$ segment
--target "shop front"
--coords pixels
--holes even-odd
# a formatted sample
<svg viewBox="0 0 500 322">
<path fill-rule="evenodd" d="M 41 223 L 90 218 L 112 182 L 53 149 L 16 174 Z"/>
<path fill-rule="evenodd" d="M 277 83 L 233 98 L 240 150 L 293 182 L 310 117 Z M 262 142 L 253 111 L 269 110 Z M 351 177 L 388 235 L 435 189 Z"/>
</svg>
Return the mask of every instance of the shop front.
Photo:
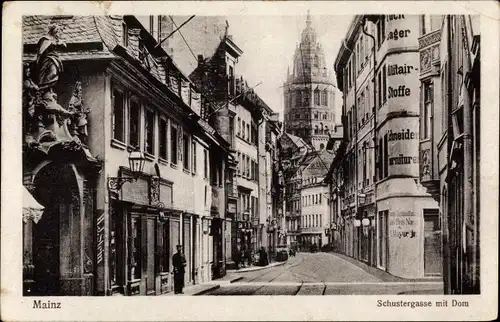
<svg viewBox="0 0 500 322">
<path fill-rule="evenodd" d="M 192 228 L 197 226 L 193 224 L 193 216 L 172 207 L 173 184 L 167 180 L 154 176 L 142 174 L 135 181 L 127 182 L 118 190 L 113 182 L 115 178 L 108 178 L 108 187 L 110 200 L 109 213 L 109 238 L 108 253 L 109 265 L 107 276 L 109 288 L 105 291 L 107 295 L 121 294 L 126 295 L 157 295 L 173 290 L 171 258 L 176 251 L 176 246 L 181 244 L 187 261 L 185 283 L 189 284 L 193 282 L 194 262 L 194 255 L 192 251 L 195 241 L 195 233 Z M 104 229 L 99 228 L 104 226 L 104 219 L 98 218 L 98 234 L 97 238 L 98 264 L 104 263 Z M 132 174 L 129 169 L 121 167 L 119 171 L 119 178 L 131 178 Z"/>
</svg>

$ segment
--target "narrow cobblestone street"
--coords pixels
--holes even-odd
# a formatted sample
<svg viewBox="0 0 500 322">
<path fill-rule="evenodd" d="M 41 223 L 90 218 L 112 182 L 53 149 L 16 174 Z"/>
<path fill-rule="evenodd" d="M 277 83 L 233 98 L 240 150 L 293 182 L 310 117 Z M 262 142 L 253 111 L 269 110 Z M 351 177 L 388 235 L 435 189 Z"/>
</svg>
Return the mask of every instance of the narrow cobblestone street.
<svg viewBox="0 0 500 322">
<path fill-rule="evenodd" d="M 338 256 L 328 253 L 300 253 L 293 257 L 284 265 L 251 272 L 233 273 L 243 278 L 234 283 L 222 285 L 217 289 L 207 293 L 204 295 L 359 295 L 382 294 L 443 294 L 442 281 L 436 279 L 416 281 L 386 281 L 345 260 Z"/>
</svg>

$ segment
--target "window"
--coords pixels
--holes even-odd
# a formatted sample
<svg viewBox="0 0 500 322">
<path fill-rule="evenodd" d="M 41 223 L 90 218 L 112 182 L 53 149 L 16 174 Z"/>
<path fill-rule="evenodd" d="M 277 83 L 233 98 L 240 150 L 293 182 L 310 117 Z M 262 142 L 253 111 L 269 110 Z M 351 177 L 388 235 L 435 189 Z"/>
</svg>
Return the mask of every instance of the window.
<svg viewBox="0 0 500 322">
<path fill-rule="evenodd" d="M 433 95 L 433 84 L 428 82 L 424 84 L 424 95 L 423 110 L 422 135 L 422 139 L 429 139 L 431 135 L 431 125 L 432 127 L 431 120 L 432 111 Z"/>
<path fill-rule="evenodd" d="M 245 130 L 246 132 L 246 125 L 245 121 L 242 121 L 242 127 L 241 138 L 244 139 L 245 139 L 246 135 Z"/>
<path fill-rule="evenodd" d="M 192 141 L 191 147 L 192 153 L 192 170 L 193 174 L 196 174 L 197 170 L 197 152 L 196 154 L 197 147 L 196 143 L 193 139 Z"/>
<path fill-rule="evenodd" d="M 314 92 L 314 104 L 316 105 L 320 105 L 320 93 L 319 89 L 316 89 Z"/>
<path fill-rule="evenodd" d="M 235 84 L 234 71 L 233 66 L 229 66 L 229 80 L 228 84 L 229 88 L 229 91 L 228 91 L 230 95 L 234 95 L 235 89 Z"/>
<path fill-rule="evenodd" d="M 183 136 L 183 165 L 184 169 L 189 170 L 191 160 L 189 156 L 189 152 L 190 143 L 188 134 L 184 133 Z"/>
<path fill-rule="evenodd" d="M 316 54 L 314 57 L 313 64 L 313 66 L 317 68 L 319 65 L 319 58 Z"/>
<path fill-rule="evenodd" d="M 154 152 L 154 119 L 155 115 L 153 111 L 146 109 L 145 118 L 145 138 L 144 142 L 145 146 L 145 151 L 153 156 Z"/>
<path fill-rule="evenodd" d="M 129 112 L 129 145 L 135 148 L 139 148 L 140 123 L 140 102 L 136 97 L 132 97 L 130 101 Z"/>
<path fill-rule="evenodd" d="M 381 16 L 379 20 L 377 22 L 377 36 L 378 46 L 379 48 L 384 41 L 385 39 L 385 16 Z"/>
<path fill-rule="evenodd" d="M 381 91 L 382 85 L 382 74 L 380 71 L 378 74 L 378 84 L 377 88 L 378 88 L 377 96 L 378 100 L 377 98 L 378 107 L 380 108 L 382 105 L 382 95 Z"/>
<path fill-rule="evenodd" d="M 208 151 L 205 149 L 203 149 L 204 166 L 203 173 L 204 179 L 208 179 Z"/>
<path fill-rule="evenodd" d="M 171 125 L 171 161 L 173 164 L 177 164 L 178 162 L 178 131 L 177 126 L 173 125 Z"/>
<path fill-rule="evenodd" d="M 383 177 L 383 154 L 382 156 L 383 148 L 383 140 L 381 139 L 379 139 L 378 145 L 377 149 L 378 149 L 376 164 L 376 173 L 378 180 L 381 180 Z"/>
<path fill-rule="evenodd" d="M 166 160 L 167 158 L 167 148 L 168 144 L 167 137 L 167 122 L 164 118 L 160 118 L 159 123 L 159 157 Z"/>
<path fill-rule="evenodd" d="M 296 93 L 296 100 L 295 105 L 298 106 L 302 106 L 303 102 L 302 91 L 300 90 L 299 89 Z"/>
<path fill-rule="evenodd" d="M 388 176 L 388 136 L 386 133 L 384 136 L 384 149 L 383 154 L 384 158 L 383 177 L 384 178 Z"/>
<path fill-rule="evenodd" d="M 384 64 L 383 68 L 382 81 L 382 94 L 383 102 L 385 103 L 387 99 L 387 95 L 386 78 L 387 76 L 386 71 L 386 67 Z"/>
<path fill-rule="evenodd" d="M 322 91 L 321 104 L 322 105 L 327 106 L 328 104 L 328 93 L 326 89 Z"/>
<path fill-rule="evenodd" d="M 246 127 L 246 136 L 245 138 L 248 142 L 250 139 L 250 126 L 247 122 Z"/>
<path fill-rule="evenodd" d="M 240 136 L 241 134 L 241 119 L 239 116 L 237 119 L 238 124 L 237 125 L 237 135 Z"/>
<path fill-rule="evenodd" d="M 362 35 L 360 38 L 360 54 L 359 58 L 360 62 L 360 67 L 363 68 L 365 59 L 365 55 L 364 40 Z"/>
<path fill-rule="evenodd" d="M 131 216 L 131 224 L 130 228 L 131 230 L 129 235 L 130 241 L 130 258 L 129 265 L 130 263 L 129 272 L 129 280 L 135 280 L 141 278 L 141 266 L 142 262 L 141 245 L 141 223 L 140 218 L 136 216 Z"/>
<path fill-rule="evenodd" d="M 119 141 L 124 142 L 124 115 L 125 117 L 124 110 L 125 105 L 124 100 L 125 98 L 123 93 L 117 89 L 113 89 L 112 98 L 113 113 L 112 118 L 112 124 L 113 138 Z"/>
</svg>

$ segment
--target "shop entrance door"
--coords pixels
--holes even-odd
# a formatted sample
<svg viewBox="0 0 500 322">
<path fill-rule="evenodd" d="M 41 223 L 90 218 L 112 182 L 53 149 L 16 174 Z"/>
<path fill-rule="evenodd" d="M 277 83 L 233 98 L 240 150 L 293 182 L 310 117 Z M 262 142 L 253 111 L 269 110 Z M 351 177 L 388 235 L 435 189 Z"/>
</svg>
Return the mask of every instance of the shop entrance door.
<svg viewBox="0 0 500 322">
<path fill-rule="evenodd" d="M 442 274 L 442 266 L 441 243 L 441 232 L 439 228 L 439 215 L 438 210 L 424 210 L 424 272 L 426 276 L 437 276 Z"/>
</svg>

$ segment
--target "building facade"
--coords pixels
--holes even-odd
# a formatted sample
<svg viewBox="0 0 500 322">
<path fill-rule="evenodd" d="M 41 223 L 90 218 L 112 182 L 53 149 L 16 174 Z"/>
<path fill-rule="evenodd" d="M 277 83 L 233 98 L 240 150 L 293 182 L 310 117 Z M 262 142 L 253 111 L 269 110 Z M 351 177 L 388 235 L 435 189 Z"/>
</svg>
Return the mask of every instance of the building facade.
<svg viewBox="0 0 500 322">
<path fill-rule="evenodd" d="M 270 200 L 271 186 L 278 183 L 272 179 L 277 138 L 280 130 L 273 111 L 255 92 L 247 83 L 242 76 L 237 76 L 237 59 L 244 53 L 236 44 L 226 28 L 217 48 L 207 57 L 198 55 L 198 66 L 192 71 L 190 76 L 208 98 L 208 102 L 202 105 L 202 118 L 207 120 L 229 143 L 235 161 L 227 175 L 228 191 L 228 228 L 231 242 L 226 243 L 226 256 L 233 261 L 237 250 L 253 254 L 261 247 L 268 248 L 275 239 L 273 231 L 274 227 L 273 220 L 277 211 Z"/>
<path fill-rule="evenodd" d="M 480 215 L 479 192 L 480 127 L 479 123 L 480 107 L 480 51 L 479 16 L 448 16 L 426 15 L 420 17 L 420 36 L 419 40 L 421 93 L 420 98 L 420 180 L 427 190 L 440 203 L 439 224 L 442 235 L 444 284 L 446 294 L 480 294 L 480 272 L 479 225 Z"/>
<path fill-rule="evenodd" d="M 34 285 L 25 292 L 40 295 L 157 295 L 173 289 L 171 258 L 177 245 L 181 245 L 187 260 L 185 278 L 187 285 L 209 281 L 223 272 L 224 219 L 226 211 L 224 176 L 230 158 L 229 145 L 208 123 L 200 118 L 202 98 L 194 85 L 175 65 L 163 48 L 156 46 L 161 35 L 155 23 L 145 27 L 135 16 L 60 16 L 30 16 L 23 19 L 24 62 L 34 64 L 24 84 L 43 85 L 47 100 L 39 108 L 36 104 L 26 113 L 24 167 L 24 185 L 32 187 L 34 197 L 48 209 L 36 225 L 28 221 L 25 227 L 25 281 L 34 280 Z M 143 165 L 139 173 L 133 172 L 129 151 L 141 151 Z M 65 42 L 66 50 L 59 52 L 56 45 Z M 35 127 L 37 120 L 43 120 L 47 125 Z M 50 186 L 58 182 L 56 189 Z M 47 37 L 43 32 L 48 28 Z"/>
<path fill-rule="evenodd" d="M 317 150 L 324 149 L 328 142 L 329 134 L 334 132 L 335 126 L 335 94 L 336 88 L 333 76 L 330 70 L 326 65 L 323 49 L 312 26 L 312 21 L 308 12 L 306 23 L 306 28 L 302 31 L 301 40 L 296 48 L 293 61 L 293 70 L 287 72 L 287 79 L 284 85 L 284 131 L 301 138 Z"/>
<path fill-rule="evenodd" d="M 438 219 L 439 205 L 419 182 L 419 115 L 420 111 L 419 64 L 419 17 L 408 15 L 388 15 L 384 16 L 356 16 L 350 26 L 335 63 L 338 84 L 343 93 L 343 120 L 345 139 L 345 151 L 342 161 L 343 174 L 341 200 L 343 231 L 343 248 L 346 254 L 397 276 L 408 278 L 417 278 L 442 275 L 441 267 L 433 264 L 441 261 L 441 253 L 436 240 L 439 236 L 439 228 L 435 223 Z M 431 241 L 425 238 L 429 233 L 435 239 Z"/>
</svg>

